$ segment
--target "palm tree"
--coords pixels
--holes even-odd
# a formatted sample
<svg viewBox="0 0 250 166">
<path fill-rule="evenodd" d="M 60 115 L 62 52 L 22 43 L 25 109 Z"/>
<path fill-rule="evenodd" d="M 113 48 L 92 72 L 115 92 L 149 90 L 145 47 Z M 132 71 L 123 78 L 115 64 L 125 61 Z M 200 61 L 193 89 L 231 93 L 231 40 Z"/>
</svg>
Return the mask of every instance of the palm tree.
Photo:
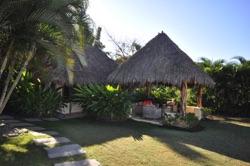
<svg viewBox="0 0 250 166">
<path fill-rule="evenodd" d="M 250 62 L 248 61 L 243 57 L 241 56 L 234 56 L 236 57 L 232 57 L 231 60 L 237 60 L 241 63 L 240 64 L 244 65 L 243 64 Z M 240 63 L 235 62 L 238 64 Z"/>
<path fill-rule="evenodd" d="M 66 62 L 63 57 L 67 57 L 69 52 L 78 49 L 77 43 L 81 39 L 78 37 L 79 33 L 76 28 L 76 26 L 79 22 L 78 18 L 83 8 L 87 6 L 89 0 L 70 0 L 66 1 L 36 0 L 2 0 L 0 3 L 0 40 L 2 41 L 0 46 L 2 62 L 1 62 L 0 79 L 4 85 L 2 89 L 2 93 L 0 101 L 0 113 L 2 112 L 19 80 L 23 72 L 26 68 L 28 64 L 34 56 L 44 56 L 45 54 L 53 56 L 56 59 L 61 59 L 56 62 Z M 19 71 L 14 80 L 12 85 L 9 86 L 11 77 L 13 77 L 13 71 L 14 69 Z M 7 73 L 3 79 L 2 75 L 5 70 Z M 75 52 L 82 53 L 78 50 Z"/>
<path fill-rule="evenodd" d="M 211 72 L 221 70 L 222 68 L 226 62 L 226 60 L 222 59 L 221 59 L 214 61 L 211 60 L 207 58 L 203 57 L 200 57 L 202 58 L 199 58 L 199 62 L 197 62 L 197 65 L 201 67 L 209 74 L 211 74 Z"/>
</svg>

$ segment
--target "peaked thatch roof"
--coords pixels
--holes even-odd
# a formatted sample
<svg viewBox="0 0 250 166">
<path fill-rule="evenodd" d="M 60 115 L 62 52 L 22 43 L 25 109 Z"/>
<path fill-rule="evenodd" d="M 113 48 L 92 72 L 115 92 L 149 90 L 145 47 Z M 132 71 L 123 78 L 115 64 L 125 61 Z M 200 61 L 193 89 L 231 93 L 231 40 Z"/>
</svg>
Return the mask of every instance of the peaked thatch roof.
<svg viewBox="0 0 250 166">
<path fill-rule="evenodd" d="M 178 47 L 166 34 L 162 32 L 155 37 L 151 40 L 128 60 L 116 68 L 116 70 L 111 73 L 108 78 L 108 81 L 112 83 L 126 84 L 151 82 L 152 83 L 156 82 L 166 84 L 170 84 L 180 86 L 183 80 L 189 83 L 196 83 L 201 84 L 207 86 L 213 86 L 214 82 L 204 71 L 193 62 L 191 58 Z"/>
<path fill-rule="evenodd" d="M 85 47 L 84 45 L 84 51 L 86 63 L 85 65 L 81 65 L 79 58 L 75 55 L 70 55 L 72 56 L 70 57 L 74 59 L 74 71 L 73 69 L 74 76 L 73 80 L 74 84 L 106 84 L 107 78 L 109 74 L 113 71 L 114 71 L 117 66 L 117 64 L 111 59 L 102 51 L 99 49 L 92 46 L 90 46 L 86 45 Z M 53 71 L 52 78 L 53 76 L 52 80 L 58 82 L 62 84 L 68 85 L 68 77 L 67 72 L 65 68 L 59 70 L 58 69 Z"/>
</svg>

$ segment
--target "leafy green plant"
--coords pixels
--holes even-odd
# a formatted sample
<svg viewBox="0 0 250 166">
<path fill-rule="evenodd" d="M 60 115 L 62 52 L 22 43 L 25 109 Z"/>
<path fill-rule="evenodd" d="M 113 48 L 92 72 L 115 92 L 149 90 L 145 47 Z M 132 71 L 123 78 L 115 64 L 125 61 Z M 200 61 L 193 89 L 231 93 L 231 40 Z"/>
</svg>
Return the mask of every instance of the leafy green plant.
<svg viewBox="0 0 250 166">
<path fill-rule="evenodd" d="M 170 101 L 174 100 L 175 101 L 179 101 L 179 97 L 178 96 L 179 90 L 178 90 L 174 87 L 161 87 L 153 86 L 151 89 L 150 94 L 153 98 L 153 102 L 161 105 L 166 103 L 166 101 Z M 133 102 L 140 102 L 146 100 L 147 100 L 146 93 L 145 89 L 141 88 L 138 88 L 134 90 L 133 95 Z"/>
<path fill-rule="evenodd" d="M 203 114 L 203 118 L 205 118 L 210 115 L 213 114 L 211 113 L 215 111 L 211 109 L 206 107 L 203 107 L 201 110 Z"/>
<path fill-rule="evenodd" d="M 48 117 L 52 116 L 57 115 L 58 112 L 62 112 L 62 109 L 67 105 L 63 102 L 63 98 L 55 87 L 48 87 L 46 88 L 43 84 L 39 83 L 34 84 L 34 83 L 31 82 L 32 75 L 28 72 L 23 74 L 23 76 L 21 80 L 15 90 L 10 102 L 11 105 L 17 107 L 17 108 L 22 114 L 23 115 L 33 117 Z M 38 81 L 39 82 L 39 78 Z"/>
<path fill-rule="evenodd" d="M 132 94 L 132 99 L 134 103 L 139 102 L 141 102 L 147 100 L 146 91 L 144 88 L 136 88 Z"/>
<path fill-rule="evenodd" d="M 188 113 L 184 115 L 182 114 L 176 114 L 173 116 L 169 114 L 165 114 L 164 117 L 163 121 L 163 125 L 167 125 L 172 126 L 183 128 L 190 128 L 194 127 L 198 125 L 200 121 L 199 120 L 195 115 L 194 113 Z"/>
<path fill-rule="evenodd" d="M 175 101 L 179 100 L 177 98 L 177 92 L 178 90 L 174 87 L 158 87 L 154 86 L 156 87 L 152 87 L 152 94 L 154 97 L 154 101 L 155 103 L 159 103 L 161 105 L 166 103 L 166 101 Z"/>
<path fill-rule="evenodd" d="M 194 85 L 192 86 L 190 86 L 187 91 L 187 101 L 186 101 L 188 106 L 196 106 L 197 102 L 197 99 L 198 87 Z"/>
<path fill-rule="evenodd" d="M 117 89 L 110 87 L 112 86 L 107 86 L 83 85 L 77 85 L 75 89 L 74 100 L 74 102 L 80 104 L 83 109 L 91 116 L 97 119 L 104 120 L 115 121 L 124 120 L 128 118 L 131 113 L 130 111 L 131 107 L 131 98 L 127 90 L 120 91 Z"/>
<path fill-rule="evenodd" d="M 187 113 L 187 114 L 183 116 L 183 120 L 186 122 L 189 127 L 194 127 L 198 125 L 200 121 L 199 121 L 198 117 L 196 117 L 194 113 Z"/>
<path fill-rule="evenodd" d="M 21 92 L 17 94 L 15 94 L 15 99 L 11 101 L 11 104 L 16 105 L 17 105 L 19 110 L 21 111 L 23 115 L 27 115 L 33 117 L 48 117 L 57 115 L 58 112 L 62 112 L 62 108 L 66 107 L 66 105 L 63 101 L 63 97 L 59 94 L 55 88 L 50 88 L 46 89 L 39 85 L 40 86 L 35 86 L 32 88 L 24 90 L 21 90 Z"/>
</svg>

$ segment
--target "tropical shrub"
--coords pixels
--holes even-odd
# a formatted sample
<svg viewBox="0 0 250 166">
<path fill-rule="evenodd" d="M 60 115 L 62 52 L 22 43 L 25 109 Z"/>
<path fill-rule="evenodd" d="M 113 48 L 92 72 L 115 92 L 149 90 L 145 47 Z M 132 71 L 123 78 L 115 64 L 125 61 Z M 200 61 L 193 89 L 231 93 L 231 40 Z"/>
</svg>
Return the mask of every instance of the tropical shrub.
<svg viewBox="0 0 250 166">
<path fill-rule="evenodd" d="M 96 119 L 112 121 L 118 121 L 127 119 L 131 113 L 130 108 L 131 110 L 131 97 L 127 90 L 119 91 L 117 87 L 116 89 L 110 86 L 106 86 L 86 85 L 76 85 L 75 89 L 74 98 L 74 102 L 81 105 L 82 108 L 92 117 L 96 118 Z"/>
<path fill-rule="evenodd" d="M 224 114 L 232 116 L 246 116 L 250 117 L 250 61 L 246 60 L 242 57 L 234 57 L 240 61 L 235 63 L 230 62 L 225 64 L 218 64 L 218 61 L 215 61 L 211 66 L 204 67 L 205 62 L 200 63 L 205 71 L 212 77 L 216 84 L 213 88 L 204 88 L 203 95 L 203 106 L 208 107 L 214 110 L 218 113 Z"/>
<path fill-rule="evenodd" d="M 204 115 L 202 115 L 204 119 L 208 116 L 212 114 L 212 113 L 215 111 L 211 109 L 206 107 L 202 107 L 204 108 L 201 108 L 202 114 Z"/>
<path fill-rule="evenodd" d="M 197 105 L 197 101 L 198 87 L 195 85 L 191 86 L 189 86 L 187 92 L 187 101 L 186 101 L 188 106 L 195 106 Z"/>
<path fill-rule="evenodd" d="M 147 100 L 146 92 L 145 88 L 136 88 L 132 93 L 132 101 L 133 103 L 140 102 Z"/>
<path fill-rule="evenodd" d="M 154 104 L 155 103 L 157 103 L 161 106 L 167 102 L 165 101 L 180 101 L 179 96 L 179 90 L 178 90 L 174 87 L 164 87 L 160 86 L 158 87 L 156 86 L 152 86 L 150 92 L 150 96 L 152 96 Z M 135 89 L 132 96 L 133 96 L 133 102 L 139 102 L 147 100 L 145 88 L 139 88 Z"/>
<path fill-rule="evenodd" d="M 179 101 L 178 97 L 177 93 L 178 95 L 178 90 L 174 87 L 153 87 L 151 92 L 154 97 L 154 101 L 155 103 L 159 103 L 160 105 L 165 104 L 166 104 L 166 101 Z"/>
<path fill-rule="evenodd" d="M 15 90 L 12 98 L 11 99 L 10 104 L 15 107 L 20 111 L 22 115 L 32 117 L 49 117 L 54 116 L 58 114 L 58 112 L 62 112 L 62 109 L 67 105 L 63 102 L 63 98 L 55 87 L 46 87 L 42 84 L 35 84 L 29 81 L 31 80 L 27 78 L 27 74 L 25 79 L 25 77 L 24 76 L 21 80 Z"/>
<path fill-rule="evenodd" d="M 192 128 L 198 125 L 200 121 L 199 120 L 195 115 L 194 113 L 188 113 L 184 115 L 182 114 L 175 114 L 175 116 L 170 115 L 168 114 L 164 114 L 163 125 L 172 126 L 183 128 Z"/>
</svg>

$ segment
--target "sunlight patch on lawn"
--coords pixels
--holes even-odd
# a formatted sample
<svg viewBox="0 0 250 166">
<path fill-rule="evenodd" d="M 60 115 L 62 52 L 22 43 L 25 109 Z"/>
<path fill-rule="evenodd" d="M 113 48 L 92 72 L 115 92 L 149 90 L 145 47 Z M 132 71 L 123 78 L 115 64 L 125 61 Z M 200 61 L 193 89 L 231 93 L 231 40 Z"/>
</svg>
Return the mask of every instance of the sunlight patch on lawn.
<svg viewBox="0 0 250 166">
<path fill-rule="evenodd" d="M 233 121 L 227 121 L 227 123 L 228 123 L 241 126 L 246 127 L 250 127 L 250 123 L 241 122 Z"/>
<path fill-rule="evenodd" d="M 249 118 L 233 117 L 216 116 L 212 116 L 213 121 L 214 120 L 217 120 L 221 122 L 221 123 L 225 123 L 237 125 L 245 127 L 250 127 L 250 122 Z"/>
<path fill-rule="evenodd" d="M 146 135 L 141 135 L 140 137 L 132 135 L 132 136 L 119 138 L 103 143 L 99 145 L 95 145 L 84 147 L 88 152 L 87 154 L 87 158 L 97 158 L 102 163 L 108 163 L 111 165 L 137 165 L 140 163 L 139 165 L 152 165 L 152 163 L 159 165 L 174 162 L 174 157 L 172 156 L 173 152 L 167 145 L 157 140 L 157 138 Z"/>
<path fill-rule="evenodd" d="M 193 146 L 195 145 L 185 144 L 183 142 L 183 145 L 187 147 L 193 151 L 197 153 L 199 153 L 204 157 L 195 159 L 190 159 L 190 161 L 195 162 L 198 164 L 203 163 L 214 165 L 231 165 L 232 162 L 236 163 L 236 165 L 242 165 L 243 161 L 237 160 L 221 154 L 208 150 L 199 147 Z M 247 165 L 247 162 L 244 163 Z"/>
<path fill-rule="evenodd" d="M 22 147 L 12 144 L 4 144 L 0 146 L 0 148 L 6 151 L 7 152 L 20 152 L 24 153 L 28 152 L 28 149 Z"/>
</svg>

